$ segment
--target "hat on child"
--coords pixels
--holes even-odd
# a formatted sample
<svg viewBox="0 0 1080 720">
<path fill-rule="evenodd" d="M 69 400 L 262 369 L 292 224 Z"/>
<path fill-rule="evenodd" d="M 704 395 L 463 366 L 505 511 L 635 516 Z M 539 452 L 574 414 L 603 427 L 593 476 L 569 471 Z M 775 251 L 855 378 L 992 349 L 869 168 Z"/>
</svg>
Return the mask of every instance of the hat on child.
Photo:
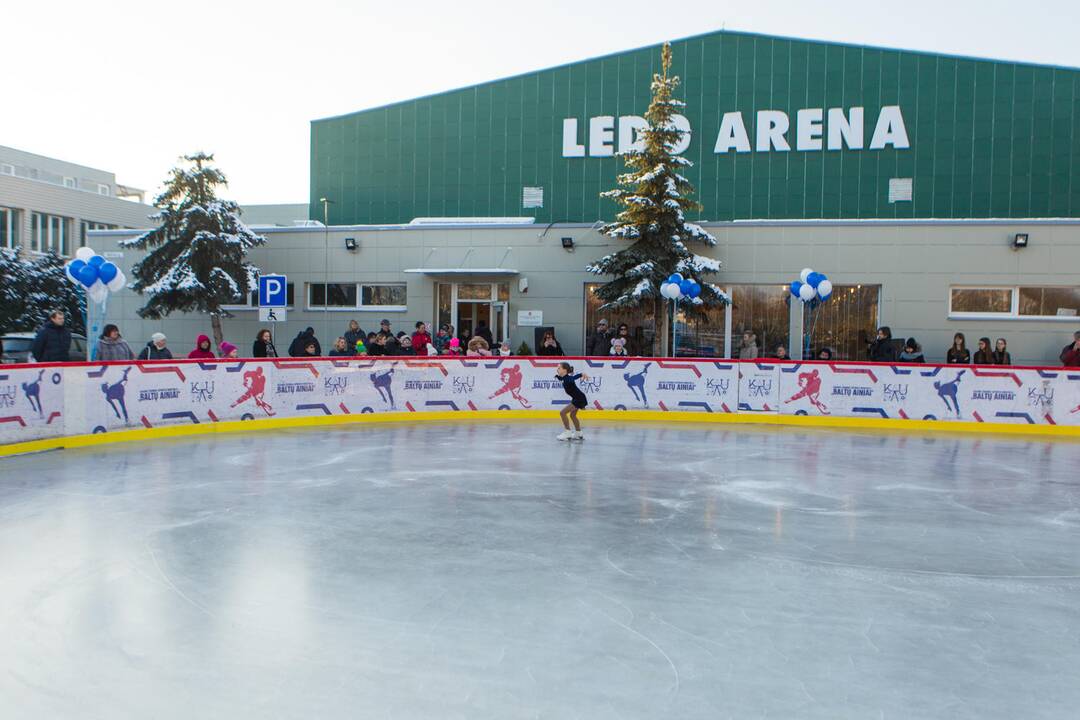
<svg viewBox="0 0 1080 720">
<path fill-rule="evenodd" d="M 156 342 L 161 342 L 167 340 L 166 336 L 163 333 L 157 332 L 151 335 L 151 341 Z"/>
<path fill-rule="evenodd" d="M 454 348 L 460 347 L 460 342 L 459 338 L 455 337 L 451 339 L 449 343 L 450 347 L 456 347 Z"/>
<path fill-rule="evenodd" d="M 237 346 L 236 346 L 226 341 L 224 341 L 219 345 L 222 355 L 227 355 L 234 351 L 238 350 Z"/>
</svg>

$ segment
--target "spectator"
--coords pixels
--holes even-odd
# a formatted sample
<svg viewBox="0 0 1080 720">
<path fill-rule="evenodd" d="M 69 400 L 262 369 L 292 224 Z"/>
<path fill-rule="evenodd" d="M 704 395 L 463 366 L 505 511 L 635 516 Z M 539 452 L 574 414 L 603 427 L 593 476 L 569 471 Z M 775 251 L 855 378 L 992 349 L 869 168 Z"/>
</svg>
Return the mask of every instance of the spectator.
<svg viewBox="0 0 1080 720">
<path fill-rule="evenodd" d="M 611 341 L 612 337 L 609 331 L 608 320 L 601 318 L 598 322 L 590 343 L 586 349 L 586 354 L 590 356 L 604 356 L 608 355 L 611 347 Z M 561 351 L 557 354 L 562 355 Z"/>
<path fill-rule="evenodd" d="M 779 360 L 788 360 L 790 359 L 788 355 L 787 348 L 784 344 L 779 344 L 774 351 L 773 358 Z"/>
<path fill-rule="evenodd" d="M 391 328 L 391 322 L 387 319 L 383 319 L 380 324 L 380 328 L 379 335 L 382 335 L 386 337 L 390 337 L 394 335 Z"/>
<path fill-rule="evenodd" d="M 1007 349 L 1007 341 L 1003 338 L 998 338 L 996 341 L 996 348 L 993 354 L 993 363 L 996 365 L 1011 365 L 1011 356 Z"/>
<path fill-rule="evenodd" d="M 629 326 L 625 323 L 620 323 L 617 328 L 615 337 L 623 340 L 625 352 L 625 355 L 632 356 L 637 356 L 641 353 L 640 349 L 630 333 Z"/>
<path fill-rule="evenodd" d="M 95 360 L 104 362 L 115 361 L 129 361 L 134 360 L 135 356 L 127 342 L 122 339 L 118 326 L 114 324 L 106 324 L 97 344 Z"/>
<path fill-rule="evenodd" d="M 320 350 L 316 340 L 313 338 L 304 343 L 303 350 L 304 354 L 300 357 L 321 357 Z"/>
<path fill-rule="evenodd" d="M 1074 343 L 1064 348 L 1060 356 L 1064 366 L 1069 367 L 1080 367 L 1080 332 L 1076 332 Z"/>
<path fill-rule="evenodd" d="M 209 337 L 203 334 L 197 337 L 196 346 L 188 355 L 188 359 L 214 359 L 215 357 L 211 349 L 211 342 Z"/>
<path fill-rule="evenodd" d="M 553 330 L 547 330 L 544 335 L 541 344 L 536 353 L 539 356 L 564 356 L 564 352 L 555 337 Z"/>
<path fill-rule="evenodd" d="M 611 340 L 611 348 L 609 352 L 610 356 L 620 356 L 624 357 L 629 355 L 626 349 L 626 341 L 620 337 L 616 337 Z"/>
<path fill-rule="evenodd" d="M 493 343 L 493 336 L 485 320 L 478 320 L 477 327 L 474 335 L 485 340 L 489 348 Z"/>
<path fill-rule="evenodd" d="M 497 349 L 496 354 L 500 356 L 507 357 L 512 355 L 510 344 L 508 340 L 503 340 Z"/>
<path fill-rule="evenodd" d="M 416 355 L 423 355 L 427 354 L 427 346 L 433 342 L 432 338 L 425 323 L 420 321 L 415 324 L 415 330 L 412 336 L 412 346 Z"/>
<path fill-rule="evenodd" d="M 138 357 L 139 360 L 154 360 L 173 359 L 173 355 L 167 347 L 167 337 L 162 333 L 158 332 L 153 334 L 149 343 L 143 348 Z"/>
<path fill-rule="evenodd" d="M 315 335 L 313 328 L 309 326 L 297 335 L 290 345 L 288 354 L 292 357 L 304 357 L 310 355 L 306 352 L 306 348 L 309 342 L 313 342 L 316 350 L 315 356 L 321 356 L 322 353 L 321 346 Z"/>
<path fill-rule="evenodd" d="M 384 345 L 381 345 L 379 341 L 382 336 L 372 332 L 368 334 L 368 339 L 366 344 L 367 354 L 370 356 L 380 356 L 384 355 Z"/>
<path fill-rule="evenodd" d="M 875 362 L 895 362 L 898 356 L 892 338 L 891 329 L 887 326 L 883 326 L 878 329 L 876 340 L 871 343 L 868 349 L 869 360 Z"/>
<path fill-rule="evenodd" d="M 220 357 L 224 359 L 234 359 L 238 358 L 238 347 L 233 344 L 226 341 L 224 341 L 219 345 Z"/>
<path fill-rule="evenodd" d="M 263 329 L 258 332 L 256 339 L 253 344 L 253 357 L 258 358 L 274 358 L 278 357 L 277 351 L 272 341 L 272 336 L 269 329 Z"/>
<path fill-rule="evenodd" d="M 396 356 L 400 354 L 401 347 L 399 341 L 392 333 L 384 336 L 381 335 L 384 355 L 391 356 Z"/>
<path fill-rule="evenodd" d="M 739 358 L 744 360 L 749 359 L 755 359 L 759 357 L 758 348 L 756 341 L 756 334 L 750 331 L 745 331 L 743 335 Z"/>
<path fill-rule="evenodd" d="M 925 359 L 920 346 L 917 342 L 915 338 L 908 338 L 905 344 L 904 350 L 900 354 L 898 358 L 900 362 L 909 363 L 925 363 Z"/>
<path fill-rule="evenodd" d="M 354 355 L 357 343 L 357 342 L 365 338 L 365 334 L 360 328 L 358 322 L 355 320 L 350 320 L 349 324 L 349 328 L 343 336 L 346 343 L 347 349 L 353 350 Z"/>
<path fill-rule="evenodd" d="M 56 309 L 51 312 L 48 319 L 38 331 L 31 347 L 31 356 L 35 362 L 68 362 L 70 357 L 71 335 L 70 329 L 65 326 L 65 315 L 63 310 Z"/>
<path fill-rule="evenodd" d="M 1073 342 L 1063 348 L 1059 356 L 1060 361 L 1066 366 L 1071 367 L 1076 367 L 1080 365 L 1075 359 L 1071 364 L 1067 358 L 1070 357 L 1070 354 L 1080 350 L 1080 331 L 1074 332 Z"/>
<path fill-rule="evenodd" d="M 354 354 L 354 352 L 350 352 L 346 338 L 343 336 L 336 338 L 333 349 L 329 353 L 329 357 L 335 357 L 350 356 Z"/>
<path fill-rule="evenodd" d="M 991 346 L 991 340 L 987 337 L 982 337 L 978 342 L 978 349 L 974 356 L 973 363 L 977 365 L 990 365 L 994 364 L 993 353 Z"/>
<path fill-rule="evenodd" d="M 823 347 L 819 352 L 818 356 L 818 360 L 823 361 L 832 361 L 833 357 L 833 353 L 831 349 L 827 347 Z"/>
<path fill-rule="evenodd" d="M 456 337 L 451 337 L 446 346 L 446 354 L 450 356 L 461 356 L 461 347 L 460 340 Z"/>
<path fill-rule="evenodd" d="M 490 347 L 486 340 L 479 335 L 472 338 L 469 343 L 466 355 L 471 357 L 478 356 L 491 356 Z"/>
<path fill-rule="evenodd" d="M 443 323 L 439 328 L 435 337 L 432 342 L 438 355 L 445 354 L 449 341 L 453 336 L 453 331 L 452 326 Z"/>
<path fill-rule="evenodd" d="M 970 364 L 970 353 L 966 346 L 966 339 L 963 333 L 958 332 L 954 336 L 953 343 L 947 353 L 946 360 L 948 364 Z"/>
<path fill-rule="evenodd" d="M 413 338 L 402 332 L 398 338 L 399 348 L 398 353 L 402 356 L 413 356 L 417 354 L 416 349 L 413 344 Z"/>
</svg>

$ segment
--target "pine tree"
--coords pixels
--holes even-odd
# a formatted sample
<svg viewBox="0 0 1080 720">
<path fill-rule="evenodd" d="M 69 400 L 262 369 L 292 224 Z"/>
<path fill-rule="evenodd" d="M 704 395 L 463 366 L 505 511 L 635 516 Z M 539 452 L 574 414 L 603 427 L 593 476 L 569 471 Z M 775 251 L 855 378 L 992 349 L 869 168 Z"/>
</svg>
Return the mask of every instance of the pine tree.
<svg viewBox="0 0 1080 720">
<path fill-rule="evenodd" d="M 257 283 L 258 269 L 245 260 L 249 249 L 265 244 L 265 238 L 252 232 L 239 218 L 240 210 L 235 202 L 219 199 L 216 194 L 217 187 L 228 185 L 224 174 L 212 165 L 213 154 L 197 153 L 182 158 L 185 163 L 172 169 L 163 191 L 153 202 L 160 211 L 150 218 L 160 222 L 159 227 L 131 240 L 120 243 L 125 247 L 151 251 L 131 269 L 135 279 L 131 286 L 137 292 L 148 297 L 146 304 L 137 311 L 141 317 L 158 319 L 176 311 L 206 313 L 210 315 L 215 345 L 223 341 L 221 318 L 231 316 L 223 306 L 243 302 Z"/>
<path fill-rule="evenodd" d="M 687 310 L 726 305 L 729 299 L 720 288 L 703 279 L 720 271 L 720 261 L 692 253 L 687 244 L 715 247 L 716 239 L 701 227 L 685 220 L 686 212 L 700 211 L 702 206 L 691 198 L 695 188 L 677 170 L 693 163 L 671 151 L 683 135 L 672 119 L 686 104 L 672 97 L 680 79 L 671 74 L 671 44 L 664 43 L 662 53 L 662 74 L 654 74 L 651 86 L 652 99 L 645 116 L 648 125 L 638 133 L 643 149 L 621 153 L 628 171 L 616 177 L 621 188 L 601 193 L 624 208 L 613 222 L 602 227 L 600 231 L 611 237 L 632 242 L 629 247 L 606 256 L 587 266 L 587 271 L 597 275 L 609 275 L 615 278 L 594 290 L 604 309 L 631 307 L 650 302 L 654 303 L 655 317 L 660 319 L 661 337 L 666 338 L 666 316 L 660 286 L 675 272 L 697 279 L 702 288 L 700 305 L 686 304 Z"/>
<path fill-rule="evenodd" d="M 65 260 L 51 251 L 25 264 L 23 299 L 25 304 L 22 312 L 16 323 L 21 331 L 34 331 L 44 324 L 53 309 L 63 310 L 66 315 L 66 324 L 73 333 L 85 334 L 86 294 L 67 276 Z"/>
<path fill-rule="evenodd" d="M 24 308 L 26 264 L 19 258 L 16 252 L 6 249 L 0 249 L 0 334 L 21 329 L 16 324 Z"/>
</svg>

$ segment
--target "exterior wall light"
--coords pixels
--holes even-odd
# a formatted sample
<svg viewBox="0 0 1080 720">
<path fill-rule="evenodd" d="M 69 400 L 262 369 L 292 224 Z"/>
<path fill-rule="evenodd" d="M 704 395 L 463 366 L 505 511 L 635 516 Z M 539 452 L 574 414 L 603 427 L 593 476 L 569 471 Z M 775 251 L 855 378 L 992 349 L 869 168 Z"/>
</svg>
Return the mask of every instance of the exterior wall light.
<svg viewBox="0 0 1080 720">
<path fill-rule="evenodd" d="M 1014 250 L 1022 249 L 1027 247 L 1029 243 L 1029 235 L 1026 233 L 1019 233 L 1014 236 L 1012 244 Z"/>
<path fill-rule="evenodd" d="M 348 251 L 355 251 L 358 249 L 358 245 L 356 239 L 352 237 L 347 237 L 349 238 L 345 238 L 345 246 Z"/>
</svg>

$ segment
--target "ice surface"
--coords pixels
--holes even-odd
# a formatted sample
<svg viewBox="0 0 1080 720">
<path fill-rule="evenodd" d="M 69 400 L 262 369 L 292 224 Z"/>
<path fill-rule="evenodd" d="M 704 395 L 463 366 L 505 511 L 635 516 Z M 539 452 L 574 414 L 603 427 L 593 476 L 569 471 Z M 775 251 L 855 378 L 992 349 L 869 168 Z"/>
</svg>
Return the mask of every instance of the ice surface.
<svg viewBox="0 0 1080 720">
<path fill-rule="evenodd" d="M 586 443 L 558 444 L 552 424 L 386 426 L 270 433 L 115 446 L 0 460 L 0 717 L 15 718 L 925 718 L 1066 718 L 1080 708 L 1080 444 L 804 431 L 594 425 L 585 412 Z"/>
</svg>

